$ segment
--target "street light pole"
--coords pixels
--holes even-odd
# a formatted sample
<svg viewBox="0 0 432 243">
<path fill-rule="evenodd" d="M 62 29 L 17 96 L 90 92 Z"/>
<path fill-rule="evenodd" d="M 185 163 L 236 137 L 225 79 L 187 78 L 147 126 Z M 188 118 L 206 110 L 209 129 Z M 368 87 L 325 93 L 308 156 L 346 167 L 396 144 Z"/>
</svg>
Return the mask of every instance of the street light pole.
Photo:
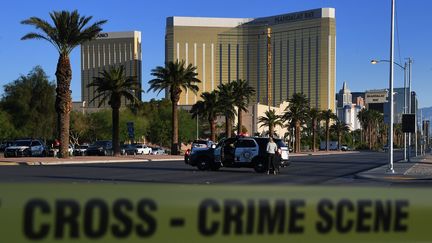
<svg viewBox="0 0 432 243">
<path fill-rule="evenodd" d="M 407 92 L 406 87 L 407 83 L 407 66 L 408 66 L 406 62 L 405 61 L 404 70 L 404 105 L 403 114 L 407 114 L 408 113 L 407 100 Z M 406 133 L 404 131 L 404 161 L 407 161 L 407 153 L 406 151 L 407 137 Z"/>
<path fill-rule="evenodd" d="M 407 90 L 406 86 L 407 80 L 409 76 L 408 74 L 410 65 L 410 60 L 407 64 L 407 62 L 405 62 L 404 66 L 398 63 L 393 61 L 393 64 L 399 67 L 404 70 L 404 105 L 403 112 L 404 114 L 409 113 L 410 113 L 409 107 L 411 106 L 409 105 L 407 105 Z M 404 133 L 404 158 L 405 162 L 408 158 L 408 161 L 410 161 L 409 156 L 409 145 L 408 148 L 407 148 L 406 141 L 407 143 L 406 133 Z M 392 63 L 388 60 L 379 60 L 373 59 L 372 61 L 371 59 L 371 64 L 376 64 L 380 62 L 385 62 Z M 408 157 L 407 154 L 407 149 L 408 149 Z M 408 97 L 408 103 L 410 99 Z M 411 60 L 411 58 L 408 59 Z M 392 96 L 393 95 L 389 96 L 392 97 Z"/>
<path fill-rule="evenodd" d="M 389 167 L 387 171 L 389 173 L 395 173 L 393 166 L 393 127 L 394 119 L 393 115 L 394 111 L 393 100 L 394 95 L 393 92 L 393 82 L 394 60 L 394 10 L 395 0 L 391 0 L 391 25 L 390 46 L 390 78 L 389 82 L 390 102 L 390 114 L 389 135 Z"/>
<path fill-rule="evenodd" d="M 408 113 L 407 108 L 408 110 L 407 103 L 407 62 L 405 62 L 404 69 L 404 103 L 403 114 L 407 114 Z M 404 161 L 407 161 L 407 135 L 404 131 Z"/>
<path fill-rule="evenodd" d="M 411 69 L 412 59 L 410 58 L 408 58 L 408 113 L 410 114 L 412 113 L 411 104 Z M 411 133 L 408 133 L 408 162 L 411 162 Z"/>
</svg>

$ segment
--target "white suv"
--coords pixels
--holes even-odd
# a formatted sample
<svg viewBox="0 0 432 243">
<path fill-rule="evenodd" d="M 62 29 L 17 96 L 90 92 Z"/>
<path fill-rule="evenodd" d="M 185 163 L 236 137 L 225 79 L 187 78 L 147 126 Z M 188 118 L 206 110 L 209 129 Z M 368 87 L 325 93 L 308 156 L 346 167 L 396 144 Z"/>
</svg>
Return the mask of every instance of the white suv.
<svg viewBox="0 0 432 243">
<path fill-rule="evenodd" d="M 43 142 L 37 139 L 26 139 L 24 140 L 16 140 L 13 145 L 6 148 L 4 152 L 4 157 L 12 157 L 31 156 L 46 156 L 47 152 L 46 147 Z"/>
<path fill-rule="evenodd" d="M 152 148 L 148 147 L 147 145 L 141 144 L 136 144 L 137 154 L 143 154 L 141 155 L 147 154 L 151 154 L 152 152 Z"/>
</svg>

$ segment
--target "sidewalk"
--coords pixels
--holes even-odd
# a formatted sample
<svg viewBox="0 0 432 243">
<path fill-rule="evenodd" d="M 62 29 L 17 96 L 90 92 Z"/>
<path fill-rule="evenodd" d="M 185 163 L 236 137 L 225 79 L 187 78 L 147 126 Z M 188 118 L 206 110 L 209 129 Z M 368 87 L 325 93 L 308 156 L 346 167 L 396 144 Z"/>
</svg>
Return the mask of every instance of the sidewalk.
<svg viewBox="0 0 432 243">
<path fill-rule="evenodd" d="M 411 162 L 404 161 L 400 161 L 394 162 L 394 169 L 395 173 L 388 173 L 388 165 L 384 165 L 367 171 L 361 172 L 356 175 L 357 178 L 369 179 L 389 181 L 419 180 L 432 180 L 432 154 L 425 154 L 427 155 L 411 158 Z"/>
<path fill-rule="evenodd" d="M 184 156 L 164 155 L 130 155 L 128 156 L 121 156 L 117 157 L 111 156 L 72 156 L 67 159 L 62 159 L 54 157 L 28 157 L 8 158 L 0 157 L 0 165 L 56 165 L 79 164 L 106 163 L 142 162 L 161 161 L 180 161 L 184 159 Z"/>
</svg>

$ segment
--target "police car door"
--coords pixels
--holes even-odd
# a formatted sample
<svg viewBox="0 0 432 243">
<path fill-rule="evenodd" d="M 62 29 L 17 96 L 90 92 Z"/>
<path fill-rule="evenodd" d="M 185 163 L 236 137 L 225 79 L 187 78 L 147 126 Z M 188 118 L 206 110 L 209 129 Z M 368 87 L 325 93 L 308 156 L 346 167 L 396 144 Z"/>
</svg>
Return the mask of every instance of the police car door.
<svg viewBox="0 0 432 243">
<path fill-rule="evenodd" d="M 216 146 L 216 148 L 214 150 L 214 156 L 215 162 L 220 163 L 222 162 L 222 149 L 224 142 L 224 140 L 221 140 Z"/>
<path fill-rule="evenodd" d="M 41 143 L 40 142 L 36 140 L 32 140 L 31 143 L 30 148 L 32 157 L 33 156 L 38 155 L 36 156 L 42 155 L 43 151 L 43 147 Z"/>
<path fill-rule="evenodd" d="M 236 144 L 235 157 L 235 162 L 240 163 L 250 163 L 254 157 L 258 154 L 258 147 L 256 143 L 253 139 L 245 138 L 243 138 L 238 140 Z"/>
</svg>

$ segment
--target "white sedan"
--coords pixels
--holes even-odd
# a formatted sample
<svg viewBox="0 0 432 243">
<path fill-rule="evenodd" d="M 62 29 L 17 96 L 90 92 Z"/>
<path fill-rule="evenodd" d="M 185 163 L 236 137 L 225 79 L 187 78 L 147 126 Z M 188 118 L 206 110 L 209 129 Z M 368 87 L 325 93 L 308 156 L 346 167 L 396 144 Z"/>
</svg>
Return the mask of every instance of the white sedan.
<svg viewBox="0 0 432 243">
<path fill-rule="evenodd" d="M 150 154 L 152 153 L 152 149 L 146 145 L 142 144 L 136 144 L 137 154 L 141 154 L 142 155 L 146 154 Z"/>
</svg>

